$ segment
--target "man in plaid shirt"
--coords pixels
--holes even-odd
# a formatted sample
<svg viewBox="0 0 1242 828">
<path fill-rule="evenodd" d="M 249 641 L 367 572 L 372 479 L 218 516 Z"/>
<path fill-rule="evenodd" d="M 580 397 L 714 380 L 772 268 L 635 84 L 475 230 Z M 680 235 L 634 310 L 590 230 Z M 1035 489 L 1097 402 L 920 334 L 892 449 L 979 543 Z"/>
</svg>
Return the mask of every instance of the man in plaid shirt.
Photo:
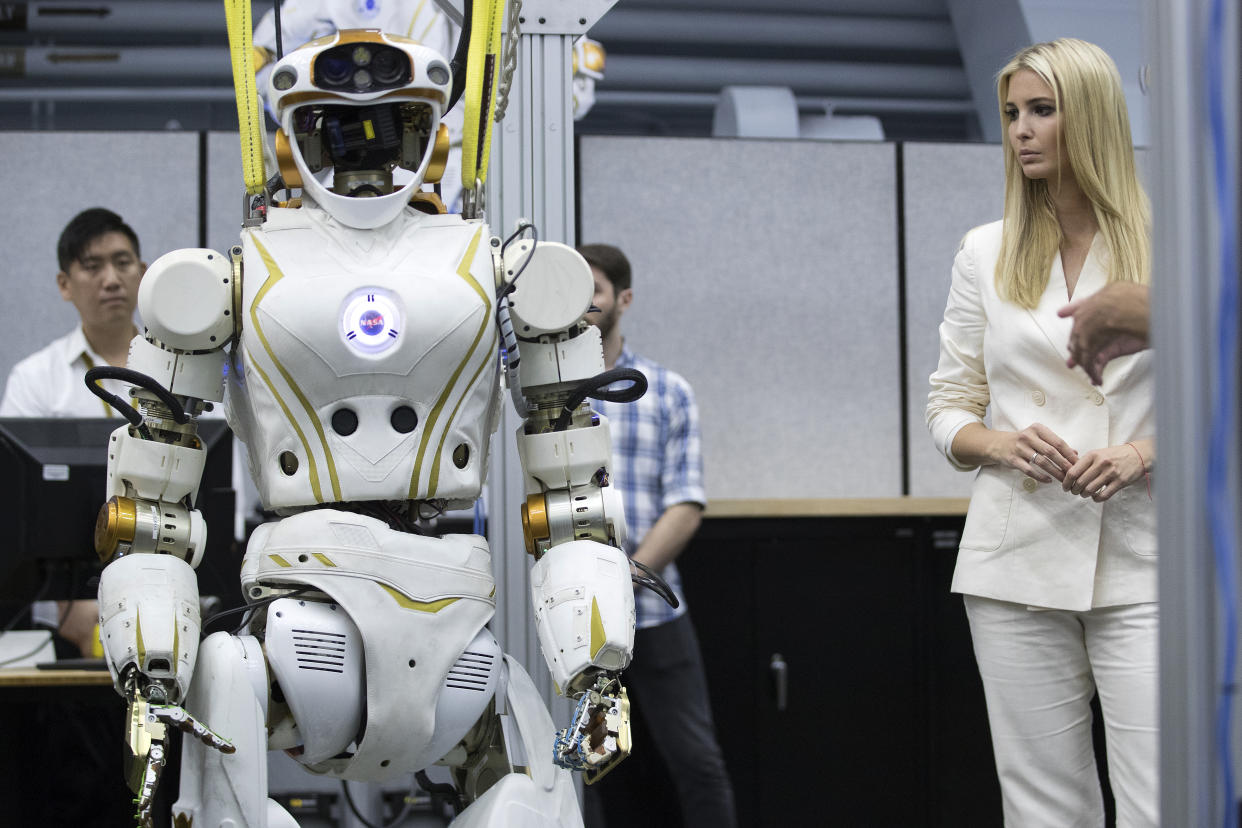
<svg viewBox="0 0 1242 828">
<path fill-rule="evenodd" d="M 636 368 L 648 378 L 648 390 L 642 398 L 632 403 L 593 402 L 597 410 L 609 419 L 613 445 L 612 482 L 623 494 L 628 537 L 625 552 L 662 576 L 681 603 L 675 610 L 655 593 L 642 588 L 636 592 L 635 659 L 623 675 L 638 718 L 646 723 L 646 733 L 670 771 L 686 826 L 736 826 L 733 792 L 715 734 L 702 659 L 674 562 L 698 529 L 706 499 L 703 487 L 698 415 L 692 388 L 682 377 L 632 352 L 624 343 L 619 322 L 632 300 L 630 264 L 622 252 L 612 245 L 594 244 L 579 248 L 595 276 L 594 305 L 600 310 L 587 318 L 601 330 L 606 368 Z M 627 764 L 643 761 L 641 748 L 612 776 L 588 789 L 587 817 L 590 828 L 601 828 L 613 797 L 634 797 L 623 788 Z"/>
</svg>

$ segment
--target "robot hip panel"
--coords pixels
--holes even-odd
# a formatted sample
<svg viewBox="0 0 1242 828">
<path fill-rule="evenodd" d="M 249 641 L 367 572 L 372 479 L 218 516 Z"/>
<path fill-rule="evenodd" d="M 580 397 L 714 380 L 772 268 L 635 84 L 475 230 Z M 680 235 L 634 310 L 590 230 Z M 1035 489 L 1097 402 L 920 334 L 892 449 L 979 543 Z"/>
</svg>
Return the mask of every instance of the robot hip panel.
<svg viewBox="0 0 1242 828">
<path fill-rule="evenodd" d="M 351 757 L 329 759 L 310 768 L 317 772 L 350 779 L 379 780 L 424 767 L 439 758 L 435 745 L 437 701 L 448 677 L 494 612 L 494 588 L 485 541 L 475 536 L 422 537 L 395 532 L 376 519 L 332 510 L 316 510 L 261 527 L 252 538 L 243 568 L 243 587 L 249 595 L 260 583 L 302 584 L 328 594 L 346 611 L 362 638 L 365 670 L 366 728 Z"/>
</svg>

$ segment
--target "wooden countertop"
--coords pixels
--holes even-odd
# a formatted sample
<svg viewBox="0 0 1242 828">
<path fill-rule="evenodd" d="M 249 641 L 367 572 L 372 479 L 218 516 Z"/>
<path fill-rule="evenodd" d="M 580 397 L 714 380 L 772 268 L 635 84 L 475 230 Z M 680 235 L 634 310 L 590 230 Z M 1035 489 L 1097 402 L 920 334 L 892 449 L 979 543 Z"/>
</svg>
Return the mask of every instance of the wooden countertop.
<svg viewBox="0 0 1242 828">
<path fill-rule="evenodd" d="M 710 499 L 704 518 L 824 517 L 877 516 L 950 516 L 965 515 L 969 498 L 894 497 L 890 498 L 792 499 Z"/>
<path fill-rule="evenodd" d="M 64 686 L 112 686 L 111 674 L 106 670 L 74 670 L 22 668 L 0 668 L 0 687 L 41 687 Z"/>
</svg>

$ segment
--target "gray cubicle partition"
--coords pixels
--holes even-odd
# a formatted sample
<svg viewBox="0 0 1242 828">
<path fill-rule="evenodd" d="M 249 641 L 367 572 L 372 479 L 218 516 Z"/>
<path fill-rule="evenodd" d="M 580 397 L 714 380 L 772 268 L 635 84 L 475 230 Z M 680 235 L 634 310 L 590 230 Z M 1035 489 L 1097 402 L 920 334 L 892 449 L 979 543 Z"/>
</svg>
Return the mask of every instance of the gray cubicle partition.
<svg viewBox="0 0 1242 828">
<path fill-rule="evenodd" d="M 952 263 L 963 235 L 972 227 L 998 219 L 1002 214 L 1004 189 L 1002 152 L 998 145 L 906 144 L 902 146 L 905 252 L 907 427 L 910 496 L 968 496 L 974 474 L 954 470 L 934 446 L 924 421 L 930 374 L 936 369 L 939 353 L 938 327 L 942 319 L 950 284 Z"/>
<path fill-rule="evenodd" d="M 885 497 L 902 495 L 898 303 L 897 178 L 893 144 L 731 140 L 588 137 L 579 144 L 580 242 L 610 242 L 624 249 L 634 268 L 634 301 L 623 322 L 629 345 L 684 375 L 696 389 L 701 415 L 708 492 L 711 499 Z"/>
<path fill-rule="evenodd" d="M 57 239 L 66 222 L 85 207 L 105 206 L 119 213 L 139 235 L 144 259 L 149 262 L 167 250 L 199 244 L 199 139 L 197 133 L 123 132 L 0 132 L 0 193 L 0 247 L 5 251 L 5 299 L 0 309 L 5 335 L 0 341 L 0 377 L 5 377 L 16 362 L 71 329 L 79 319 L 73 307 L 62 300 L 55 285 Z"/>
<path fill-rule="evenodd" d="M 241 148 L 239 136 L 236 132 L 209 132 L 206 141 L 207 168 L 205 201 L 206 209 L 206 246 L 223 253 L 239 242 L 245 192 L 241 159 Z"/>
</svg>

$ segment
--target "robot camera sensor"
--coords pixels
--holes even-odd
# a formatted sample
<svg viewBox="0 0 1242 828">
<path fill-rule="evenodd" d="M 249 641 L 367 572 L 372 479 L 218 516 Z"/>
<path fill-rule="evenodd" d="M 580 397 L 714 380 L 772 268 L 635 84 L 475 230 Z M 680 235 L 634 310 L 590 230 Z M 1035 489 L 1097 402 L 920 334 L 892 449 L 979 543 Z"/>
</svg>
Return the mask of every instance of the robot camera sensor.
<svg viewBox="0 0 1242 828">
<path fill-rule="evenodd" d="M 319 88 L 338 92 L 363 93 L 402 87 L 411 81 L 413 73 L 409 56 L 399 48 L 383 43 L 346 43 L 328 49 L 314 59 L 311 81 Z"/>
</svg>

